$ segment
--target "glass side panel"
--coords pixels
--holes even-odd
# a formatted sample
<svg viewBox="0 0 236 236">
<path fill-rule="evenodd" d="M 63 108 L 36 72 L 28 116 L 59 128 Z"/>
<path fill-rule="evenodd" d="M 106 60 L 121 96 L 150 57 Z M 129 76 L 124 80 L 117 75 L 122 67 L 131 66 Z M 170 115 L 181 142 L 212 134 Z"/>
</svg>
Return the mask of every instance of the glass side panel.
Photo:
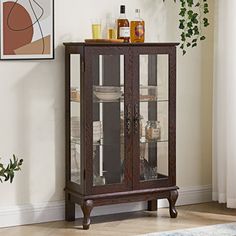
<svg viewBox="0 0 236 236">
<path fill-rule="evenodd" d="M 124 150 L 124 97 L 123 99 L 124 91 L 124 55 L 94 55 L 92 63 L 93 79 L 93 186 L 116 184 L 114 183 L 122 183 L 124 179 L 123 174 Z"/>
<path fill-rule="evenodd" d="M 139 128 L 140 136 L 140 181 L 147 181 L 165 178 L 168 176 L 168 55 L 140 55 L 140 105 L 140 130 Z"/>
<path fill-rule="evenodd" d="M 78 54 L 71 54 L 70 58 L 71 62 L 71 66 L 70 70 L 71 76 L 71 87 L 70 91 L 71 109 L 71 113 L 70 117 L 71 121 L 71 175 L 71 181 L 78 184 L 81 184 L 81 160 L 80 133 L 80 123 L 81 125 L 80 118 L 80 55 Z"/>
</svg>

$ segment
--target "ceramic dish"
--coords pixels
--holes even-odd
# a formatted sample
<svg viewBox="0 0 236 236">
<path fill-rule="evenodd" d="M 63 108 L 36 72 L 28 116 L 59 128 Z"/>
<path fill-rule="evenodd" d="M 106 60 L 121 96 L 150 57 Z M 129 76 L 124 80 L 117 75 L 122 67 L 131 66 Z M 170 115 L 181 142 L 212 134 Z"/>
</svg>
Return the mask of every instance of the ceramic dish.
<svg viewBox="0 0 236 236">
<path fill-rule="evenodd" d="M 95 92 L 108 93 L 117 93 L 121 91 L 121 87 L 109 86 L 94 86 L 94 90 Z"/>
<path fill-rule="evenodd" d="M 111 92 L 113 93 L 107 92 L 100 92 L 94 91 L 95 96 L 99 99 L 102 100 L 115 100 L 119 99 L 122 95 L 122 92 L 121 91 L 117 92 Z"/>
</svg>

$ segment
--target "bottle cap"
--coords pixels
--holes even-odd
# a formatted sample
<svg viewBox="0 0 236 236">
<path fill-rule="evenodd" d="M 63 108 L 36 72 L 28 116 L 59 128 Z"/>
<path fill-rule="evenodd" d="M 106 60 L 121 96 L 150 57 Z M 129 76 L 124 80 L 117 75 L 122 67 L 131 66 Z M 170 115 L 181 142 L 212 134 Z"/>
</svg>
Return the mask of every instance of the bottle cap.
<svg viewBox="0 0 236 236">
<path fill-rule="evenodd" d="M 125 5 L 121 5 L 120 8 L 120 13 L 125 13 Z"/>
</svg>

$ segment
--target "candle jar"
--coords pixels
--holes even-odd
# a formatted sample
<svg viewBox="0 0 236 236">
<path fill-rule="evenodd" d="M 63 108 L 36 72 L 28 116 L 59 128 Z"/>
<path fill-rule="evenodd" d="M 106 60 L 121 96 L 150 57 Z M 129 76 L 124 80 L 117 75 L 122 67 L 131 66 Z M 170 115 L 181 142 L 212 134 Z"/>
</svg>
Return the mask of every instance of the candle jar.
<svg viewBox="0 0 236 236">
<path fill-rule="evenodd" d="M 161 139 L 161 129 L 160 122 L 158 121 L 147 121 L 147 123 L 145 129 L 145 134 L 146 132 L 145 136 L 147 141 L 156 141 Z"/>
</svg>

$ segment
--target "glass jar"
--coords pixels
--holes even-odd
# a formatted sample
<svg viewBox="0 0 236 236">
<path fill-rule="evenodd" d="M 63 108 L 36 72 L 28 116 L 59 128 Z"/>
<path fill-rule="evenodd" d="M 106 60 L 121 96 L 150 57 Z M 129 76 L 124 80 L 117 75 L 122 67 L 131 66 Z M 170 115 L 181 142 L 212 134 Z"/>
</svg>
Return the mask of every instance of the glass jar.
<svg viewBox="0 0 236 236">
<path fill-rule="evenodd" d="M 76 102 L 80 102 L 80 92 L 78 88 L 76 87 L 72 87 L 71 89 L 71 93 L 70 97 L 71 95 L 71 100 Z"/>
<path fill-rule="evenodd" d="M 161 139 L 161 129 L 160 122 L 158 121 L 147 121 L 147 123 L 145 127 L 145 136 L 147 141 L 156 141 Z"/>
</svg>

